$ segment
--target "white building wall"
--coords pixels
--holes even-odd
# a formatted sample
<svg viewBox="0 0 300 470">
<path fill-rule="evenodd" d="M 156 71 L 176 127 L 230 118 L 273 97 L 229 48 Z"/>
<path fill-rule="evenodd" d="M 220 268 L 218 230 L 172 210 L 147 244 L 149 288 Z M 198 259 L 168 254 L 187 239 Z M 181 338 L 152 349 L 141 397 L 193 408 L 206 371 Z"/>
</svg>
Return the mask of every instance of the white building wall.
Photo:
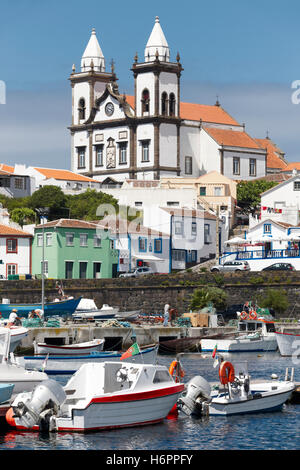
<svg viewBox="0 0 300 470">
<path fill-rule="evenodd" d="M 178 115 L 177 110 L 178 106 L 177 99 L 178 94 L 177 75 L 173 73 L 163 72 L 161 72 L 159 76 L 159 97 L 160 95 L 159 105 L 160 115 L 162 112 L 162 100 L 161 102 L 162 93 L 166 92 L 168 96 L 168 100 L 171 92 L 175 95 L 175 115 Z"/>
<path fill-rule="evenodd" d="M 73 92 L 74 94 L 74 107 L 73 111 L 74 119 L 74 123 L 75 125 L 84 123 L 84 121 L 88 119 L 90 112 L 90 99 L 89 101 L 90 92 L 89 83 L 85 82 L 75 83 Z M 79 100 L 84 97 L 85 103 L 85 119 L 80 121 L 79 116 L 79 110 L 78 112 L 79 104 Z"/>
<path fill-rule="evenodd" d="M 137 75 L 136 102 L 136 115 L 141 117 L 142 113 L 142 93 L 145 88 L 149 91 L 150 101 L 149 113 L 144 113 L 144 116 L 149 115 L 154 115 L 155 105 L 155 87 L 154 76 L 153 72 L 149 72 L 145 73 L 141 73 Z"/>
<path fill-rule="evenodd" d="M 200 151 L 197 157 L 197 162 L 199 170 L 199 174 L 202 175 L 207 172 L 214 171 L 221 173 L 221 159 L 219 150 L 219 146 L 211 136 L 206 133 L 202 128 L 200 131 Z"/>
<path fill-rule="evenodd" d="M 147 172 L 147 167 L 150 167 L 154 165 L 154 126 L 151 124 L 142 124 L 137 127 L 137 131 L 136 135 L 137 141 L 136 149 L 137 153 L 136 157 L 137 161 L 137 167 Z M 142 162 L 142 140 L 149 140 L 149 162 Z"/>
<path fill-rule="evenodd" d="M 177 129 L 175 125 L 169 124 L 160 124 L 160 165 L 163 166 L 177 167 Z"/>
<path fill-rule="evenodd" d="M 224 151 L 223 164 L 223 174 L 229 178 L 237 180 L 250 180 L 262 177 L 266 175 L 266 170 L 265 155 L 260 154 L 249 151 L 249 152 L 246 151 L 242 153 L 237 151 L 236 153 L 234 149 L 229 151 L 228 150 Z M 240 158 L 240 174 L 238 175 L 233 174 L 233 160 L 234 156 Z M 256 159 L 256 172 L 255 176 L 249 175 L 250 159 Z"/>
<path fill-rule="evenodd" d="M 200 173 L 199 167 L 200 147 L 200 140 L 199 127 L 194 125 L 192 126 L 180 126 L 180 160 L 181 176 L 199 177 Z M 192 157 L 192 174 L 186 175 L 185 170 L 185 156 Z"/>
<path fill-rule="evenodd" d="M 0 258 L 3 262 L 3 264 L 0 264 L 0 274 L 6 277 L 7 275 L 7 265 L 12 264 L 16 265 L 16 274 L 30 274 L 30 268 L 31 264 L 30 255 L 30 251 L 31 239 L 22 237 L 10 236 L 0 237 Z M 7 238 L 17 238 L 18 244 L 17 253 L 6 253 L 6 242 Z"/>
</svg>

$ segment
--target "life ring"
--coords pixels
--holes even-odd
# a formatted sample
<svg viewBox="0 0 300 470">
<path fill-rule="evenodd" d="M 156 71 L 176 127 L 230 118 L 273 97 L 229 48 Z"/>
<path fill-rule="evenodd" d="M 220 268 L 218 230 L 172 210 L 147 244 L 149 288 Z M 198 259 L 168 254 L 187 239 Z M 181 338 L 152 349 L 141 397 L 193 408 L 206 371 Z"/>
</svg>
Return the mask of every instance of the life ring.
<svg viewBox="0 0 300 470">
<path fill-rule="evenodd" d="M 222 362 L 219 369 L 219 376 L 221 384 L 225 385 L 229 383 L 229 382 L 232 383 L 235 379 L 235 373 L 233 365 L 228 361 L 224 361 L 226 362 Z"/>
<path fill-rule="evenodd" d="M 242 311 L 240 316 L 242 320 L 246 320 L 248 316 L 248 313 L 246 311 Z"/>
<path fill-rule="evenodd" d="M 257 314 L 255 310 L 252 310 L 251 312 L 250 310 L 249 317 L 251 320 L 255 320 L 257 318 Z"/>
<path fill-rule="evenodd" d="M 185 375 L 183 368 L 181 366 L 179 361 L 175 360 L 170 364 L 169 371 L 170 375 L 173 377 L 174 372 L 176 371 L 175 382 L 179 382 Z"/>
</svg>

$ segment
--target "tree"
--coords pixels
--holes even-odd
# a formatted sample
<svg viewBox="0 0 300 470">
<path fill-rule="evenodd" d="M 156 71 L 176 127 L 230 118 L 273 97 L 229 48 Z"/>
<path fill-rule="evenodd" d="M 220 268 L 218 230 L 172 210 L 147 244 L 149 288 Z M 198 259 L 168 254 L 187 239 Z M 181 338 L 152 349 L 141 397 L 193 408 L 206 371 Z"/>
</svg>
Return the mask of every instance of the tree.
<svg viewBox="0 0 300 470">
<path fill-rule="evenodd" d="M 261 194 L 271 188 L 277 185 L 278 183 L 273 181 L 257 180 L 252 181 L 241 181 L 237 186 L 237 205 L 242 209 L 245 214 L 254 213 L 257 208 L 260 204 L 261 200 Z"/>
<path fill-rule="evenodd" d="M 82 219 L 89 220 L 97 220 L 103 217 L 104 212 L 101 217 L 101 209 L 99 216 L 97 213 L 98 208 L 111 206 L 112 210 L 117 214 L 119 209 L 118 202 L 114 197 L 108 194 L 101 192 L 97 192 L 96 190 L 88 188 L 85 192 L 75 195 L 70 195 L 66 196 L 66 206 L 69 210 L 70 214 L 70 218 Z"/>
<path fill-rule="evenodd" d="M 267 308 L 272 309 L 280 314 L 284 313 L 287 309 L 289 306 L 289 304 L 287 296 L 287 292 L 283 289 L 271 289 L 270 287 L 264 295 L 259 297 L 258 302 L 259 306 L 263 308 Z"/>
<path fill-rule="evenodd" d="M 12 210 L 11 215 L 11 219 L 15 222 L 22 226 L 22 228 L 25 223 L 34 223 L 36 214 L 35 214 L 34 210 L 24 207 L 20 207 L 22 208 L 16 208 Z"/>
<path fill-rule="evenodd" d="M 228 295 L 225 291 L 219 288 L 215 287 L 206 287 L 204 288 L 199 288 L 194 291 L 192 297 L 190 305 L 190 309 L 195 310 L 199 310 L 207 306 L 211 303 L 217 310 L 225 307 L 227 302 Z"/>
<path fill-rule="evenodd" d="M 49 212 L 48 219 L 51 220 L 63 217 L 68 218 L 69 211 L 67 210 L 66 203 L 66 197 L 61 188 L 56 186 L 48 185 L 50 186 L 44 186 L 39 189 L 33 193 L 29 200 L 28 204 L 31 209 L 35 210 L 39 208 L 49 208 Z"/>
</svg>

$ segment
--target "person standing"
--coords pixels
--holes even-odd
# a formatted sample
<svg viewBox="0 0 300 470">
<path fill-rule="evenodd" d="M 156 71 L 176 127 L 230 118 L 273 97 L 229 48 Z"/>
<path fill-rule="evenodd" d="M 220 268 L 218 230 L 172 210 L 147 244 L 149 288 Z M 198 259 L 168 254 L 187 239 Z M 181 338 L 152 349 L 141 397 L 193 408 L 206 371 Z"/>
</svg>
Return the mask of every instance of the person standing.
<svg viewBox="0 0 300 470">
<path fill-rule="evenodd" d="M 168 326 L 169 318 L 170 305 L 169 304 L 165 304 L 164 309 L 164 319 L 163 326 Z"/>
<path fill-rule="evenodd" d="M 17 310 L 15 309 L 13 309 L 9 316 L 8 325 L 9 327 L 17 324 L 20 320 L 17 314 Z"/>
</svg>

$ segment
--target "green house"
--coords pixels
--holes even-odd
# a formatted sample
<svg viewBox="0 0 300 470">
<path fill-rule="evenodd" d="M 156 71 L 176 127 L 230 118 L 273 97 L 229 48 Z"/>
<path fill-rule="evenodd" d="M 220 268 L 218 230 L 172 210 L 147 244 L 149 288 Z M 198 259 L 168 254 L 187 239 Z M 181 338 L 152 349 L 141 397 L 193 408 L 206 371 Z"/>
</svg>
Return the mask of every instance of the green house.
<svg viewBox="0 0 300 470">
<path fill-rule="evenodd" d="M 41 275 L 42 270 L 43 252 L 44 250 L 44 270 L 45 274 L 48 278 L 59 279 L 76 279 L 109 278 L 115 277 L 117 273 L 118 261 L 118 250 L 113 248 L 113 240 L 111 239 L 109 230 L 100 229 L 95 223 L 72 219 L 59 219 L 35 227 L 35 231 L 32 248 L 32 274 L 37 275 Z"/>
</svg>

